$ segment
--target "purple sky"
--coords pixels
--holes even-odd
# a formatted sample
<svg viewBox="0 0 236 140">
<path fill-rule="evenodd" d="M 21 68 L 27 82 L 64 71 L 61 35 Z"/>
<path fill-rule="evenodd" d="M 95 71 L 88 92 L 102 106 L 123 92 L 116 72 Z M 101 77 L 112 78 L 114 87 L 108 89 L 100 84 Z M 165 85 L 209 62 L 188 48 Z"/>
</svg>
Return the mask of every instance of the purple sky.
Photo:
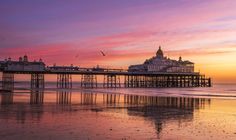
<svg viewBox="0 0 236 140">
<path fill-rule="evenodd" d="M 20 55 L 28 54 L 31 59 L 36 59 L 43 58 L 49 64 L 55 63 L 64 65 L 72 63 L 77 65 L 90 66 L 98 64 L 103 66 L 126 67 L 131 64 L 142 63 L 145 59 L 154 55 L 159 45 L 162 45 L 166 55 L 176 59 L 179 55 L 196 63 L 196 70 L 200 70 L 219 79 L 236 79 L 236 73 L 233 77 L 221 72 L 226 71 L 231 74 L 236 68 L 236 14 L 235 10 L 236 4 L 236 0 L 70 0 L 66 1 L 52 0 L 0 0 L 0 60 L 10 56 L 16 60 Z M 99 50 L 103 50 L 107 55 L 104 59 L 101 55 Z"/>
</svg>

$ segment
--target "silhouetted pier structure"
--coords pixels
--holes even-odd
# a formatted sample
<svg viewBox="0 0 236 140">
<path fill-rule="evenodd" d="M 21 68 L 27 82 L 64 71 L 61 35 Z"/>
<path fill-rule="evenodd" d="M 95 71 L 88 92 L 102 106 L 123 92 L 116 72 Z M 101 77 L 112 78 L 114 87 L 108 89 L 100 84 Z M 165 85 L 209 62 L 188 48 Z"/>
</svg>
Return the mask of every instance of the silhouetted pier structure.
<svg viewBox="0 0 236 140">
<path fill-rule="evenodd" d="M 98 86 L 97 83 L 97 76 L 93 74 L 89 74 L 91 73 L 87 74 L 82 74 L 81 77 L 81 87 L 88 88 L 93 88 Z"/>
<path fill-rule="evenodd" d="M 109 75 L 104 75 L 103 87 L 112 88 L 114 88 L 121 87 L 120 76 L 119 75 L 111 74 L 107 74 Z"/>
<path fill-rule="evenodd" d="M 71 74 L 63 73 L 64 74 L 59 73 L 58 75 L 57 73 L 57 88 L 63 88 L 61 89 L 65 88 L 64 89 L 72 88 L 72 75 Z"/>
<path fill-rule="evenodd" d="M 11 87 L 14 87 L 14 74 L 31 74 L 31 88 L 44 88 L 45 84 L 44 75 L 47 74 L 52 74 L 57 75 L 57 87 L 63 89 L 72 88 L 72 83 L 73 83 L 72 79 L 73 75 L 81 75 L 81 88 L 95 88 L 99 87 L 97 77 L 100 76 L 104 76 L 103 81 L 100 86 L 104 88 L 118 88 L 122 87 L 129 88 L 162 88 L 181 87 L 179 88 L 188 87 L 211 87 L 211 79 L 206 77 L 197 72 L 191 73 L 184 73 L 156 72 L 130 72 L 126 70 L 116 69 L 107 69 L 97 70 L 86 68 L 88 69 L 75 69 L 77 70 L 71 69 L 57 70 L 49 67 L 48 66 L 46 70 L 40 71 L 18 70 L 2 70 L 2 84 L 4 88 L 12 89 Z M 8 87 L 4 85 L 12 86 Z"/>
<path fill-rule="evenodd" d="M 34 74 L 35 73 L 31 74 L 31 89 L 43 89 L 44 87 L 44 74 L 36 74 L 38 73 Z"/>
<path fill-rule="evenodd" d="M 12 73 L 3 72 L 2 77 L 2 89 L 6 90 L 10 90 L 14 89 L 14 74 Z"/>
<path fill-rule="evenodd" d="M 136 87 L 149 88 L 168 87 L 210 87 L 211 85 L 211 80 L 210 78 L 206 78 L 205 75 L 201 75 L 196 73 L 165 73 L 161 74 L 145 75 L 133 75 L 131 74 L 125 75 L 125 83 L 124 81 L 125 87 L 138 88 Z"/>
</svg>

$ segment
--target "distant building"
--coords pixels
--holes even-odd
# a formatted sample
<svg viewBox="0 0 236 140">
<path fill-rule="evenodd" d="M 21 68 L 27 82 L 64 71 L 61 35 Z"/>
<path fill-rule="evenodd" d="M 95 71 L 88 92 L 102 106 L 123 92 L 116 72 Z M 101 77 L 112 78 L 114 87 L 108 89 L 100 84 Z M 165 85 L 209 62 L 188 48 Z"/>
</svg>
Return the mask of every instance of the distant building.
<svg viewBox="0 0 236 140">
<path fill-rule="evenodd" d="M 29 63 L 28 58 L 26 55 L 22 57 L 19 57 L 19 61 L 12 61 L 11 58 L 5 59 L 5 61 L 0 61 L 0 68 L 1 70 L 14 71 L 44 71 L 45 69 L 45 65 L 43 61 L 42 63 L 42 60 L 30 62 Z"/>
<path fill-rule="evenodd" d="M 185 61 L 184 62 L 180 56 L 179 59 L 180 60 L 173 60 L 166 57 L 164 57 L 164 54 L 160 46 L 157 52 L 156 51 L 156 56 L 155 56 L 151 58 L 146 60 L 143 64 L 133 65 L 129 66 L 129 67 L 128 71 L 133 72 L 169 72 L 186 73 L 190 73 L 194 72 L 194 63 L 187 60 Z"/>
</svg>

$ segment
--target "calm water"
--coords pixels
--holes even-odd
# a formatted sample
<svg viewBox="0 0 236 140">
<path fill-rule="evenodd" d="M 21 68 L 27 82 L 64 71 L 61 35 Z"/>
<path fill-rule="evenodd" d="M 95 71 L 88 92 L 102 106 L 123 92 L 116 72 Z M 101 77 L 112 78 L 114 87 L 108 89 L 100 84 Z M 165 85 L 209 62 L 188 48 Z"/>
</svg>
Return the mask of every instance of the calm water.
<svg viewBox="0 0 236 140">
<path fill-rule="evenodd" d="M 0 96 L 0 139 L 8 140 L 23 139 L 83 139 L 93 139 L 97 140 L 110 139 L 199 139 L 236 139 L 236 85 L 216 85 L 211 88 L 204 88 L 148 89 L 86 89 L 60 90 L 54 88 L 53 84 L 45 90 L 31 90 L 25 89 L 27 83 L 17 83 L 15 92 L 9 93 L 1 93 Z"/>
</svg>

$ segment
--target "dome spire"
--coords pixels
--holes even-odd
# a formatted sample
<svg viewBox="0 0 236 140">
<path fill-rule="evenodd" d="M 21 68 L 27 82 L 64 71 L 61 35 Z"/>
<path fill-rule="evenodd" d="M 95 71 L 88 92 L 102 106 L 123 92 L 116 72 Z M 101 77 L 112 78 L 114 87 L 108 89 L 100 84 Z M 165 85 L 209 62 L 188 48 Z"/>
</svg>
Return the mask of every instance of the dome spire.
<svg viewBox="0 0 236 140">
<path fill-rule="evenodd" d="M 159 48 L 157 52 L 156 51 L 156 56 L 160 58 L 163 58 L 164 56 L 163 52 L 161 48 L 161 46 L 159 46 Z"/>
<path fill-rule="evenodd" d="M 182 61 L 182 57 L 180 55 L 179 59 L 180 63 Z"/>
</svg>

